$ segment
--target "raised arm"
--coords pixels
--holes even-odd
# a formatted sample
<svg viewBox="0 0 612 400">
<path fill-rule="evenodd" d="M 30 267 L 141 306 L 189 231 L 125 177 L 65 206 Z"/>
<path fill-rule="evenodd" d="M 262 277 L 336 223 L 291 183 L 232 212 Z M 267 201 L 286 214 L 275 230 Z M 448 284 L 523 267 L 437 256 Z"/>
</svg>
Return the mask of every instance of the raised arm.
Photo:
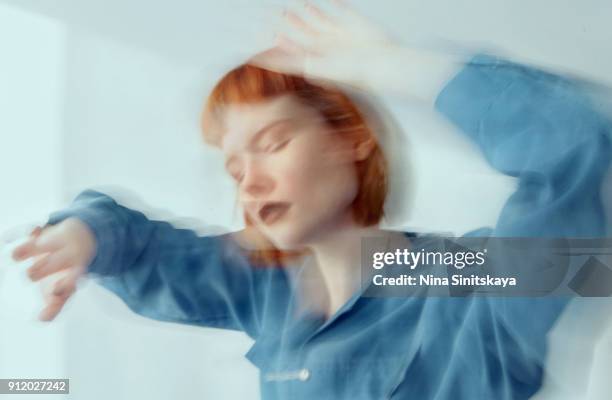
<svg viewBox="0 0 612 400">
<path fill-rule="evenodd" d="M 505 205 L 492 235 L 499 236 L 595 237 L 604 235 L 606 230 L 604 210 L 601 195 L 602 184 L 611 160 L 611 122 L 593 108 L 587 95 L 581 91 L 580 85 L 569 79 L 487 55 L 477 55 L 443 88 L 436 101 L 436 108 L 477 144 L 490 164 L 501 172 L 518 178 L 518 188 Z"/>
<path fill-rule="evenodd" d="M 476 231 L 469 234 L 508 237 L 605 237 L 606 229 L 602 193 L 603 178 L 610 167 L 611 153 L 611 122 L 595 110 L 579 84 L 569 79 L 486 55 L 479 55 L 472 59 L 444 88 L 436 100 L 436 108 L 477 144 L 489 163 L 501 172 L 518 178 L 517 189 L 504 206 L 495 228 Z M 490 360 L 490 364 L 509 373 L 504 379 L 510 389 L 519 393 L 530 387 L 520 382 L 541 382 L 547 351 L 547 334 L 569 301 L 570 297 L 529 297 L 512 298 L 494 297 L 473 299 L 470 326 L 479 326 L 482 333 L 498 344 L 491 349 L 483 346 L 481 356 Z"/>
</svg>

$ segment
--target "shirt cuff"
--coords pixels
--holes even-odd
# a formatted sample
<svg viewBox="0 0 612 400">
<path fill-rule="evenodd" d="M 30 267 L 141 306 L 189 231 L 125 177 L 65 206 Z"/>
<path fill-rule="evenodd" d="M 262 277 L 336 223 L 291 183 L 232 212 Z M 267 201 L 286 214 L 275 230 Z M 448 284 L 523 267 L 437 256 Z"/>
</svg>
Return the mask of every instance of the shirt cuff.
<svg viewBox="0 0 612 400">
<path fill-rule="evenodd" d="M 113 263 L 114 252 L 113 225 L 112 217 L 102 210 L 89 206 L 81 204 L 75 200 L 74 204 L 68 208 L 53 213 L 48 217 L 47 225 L 54 225 L 68 218 L 76 218 L 87 226 L 95 238 L 95 255 L 87 267 L 87 272 L 99 275 L 114 275 L 120 271 L 115 271 L 113 265 L 118 263 Z"/>
</svg>

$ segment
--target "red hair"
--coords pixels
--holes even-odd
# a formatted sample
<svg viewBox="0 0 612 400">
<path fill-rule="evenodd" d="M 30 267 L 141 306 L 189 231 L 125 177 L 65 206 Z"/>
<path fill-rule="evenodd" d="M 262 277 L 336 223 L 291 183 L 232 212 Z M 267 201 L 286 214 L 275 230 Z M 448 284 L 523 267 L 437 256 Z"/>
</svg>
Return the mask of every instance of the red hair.
<svg viewBox="0 0 612 400">
<path fill-rule="evenodd" d="M 261 102 L 282 95 L 290 94 L 307 106 L 311 107 L 320 113 L 332 131 L 358 141 L 369 140 L 376 144 L 366 158 L 355 163 L 358 181 L 358 193 L 351 206 L 354 221 L 361 226 L 371 226 L 379 223 L 384 214 L 384 205 L 388 189 L 388 169 L 386 160 L 373 132 L 367 122 L 365 116 L 347 94 L 335 87 L 317 85 L 300 76 L 274 72 L 249 63 L 245 63 L 228 72 L 214 87 L 206 102 L 201 121 L 203 137 L 207 143 L 220 147 L 223 135 L 223 125 L 222 112 L 224 107 L 231 104 L 241 104 Z M 250 253 L 251 260 L 257 264 L 271 264 L 278 265 L 300 256 L 304 252 L 289 252 L 278 250 L 260 233 L 256 230 L 253 223 L 245 212 L 245 221 L 249 239 L 258 248 Z"/>
</svg>

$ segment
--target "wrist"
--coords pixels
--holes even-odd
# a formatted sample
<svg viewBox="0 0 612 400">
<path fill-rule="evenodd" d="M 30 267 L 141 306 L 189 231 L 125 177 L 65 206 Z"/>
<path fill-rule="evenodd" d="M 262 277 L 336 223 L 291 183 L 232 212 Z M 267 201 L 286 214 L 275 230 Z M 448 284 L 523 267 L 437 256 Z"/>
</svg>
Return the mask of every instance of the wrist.
<svg viewBox="0 0 612 400">
<path fill-rule="evenodd" d="M 433 106 L 436 98 L 446 84 L 461 68 L 465 61 L 461 56 L 403 46 L 396 44 L 391 44 L 380 50 L 378 56 L 374 58 L 371 67 L 371 71 L 367 71 L 369 78 L 365 81 L 374 89 L 383 93 L 407 98 L 425 103 Z"/>
</svg>

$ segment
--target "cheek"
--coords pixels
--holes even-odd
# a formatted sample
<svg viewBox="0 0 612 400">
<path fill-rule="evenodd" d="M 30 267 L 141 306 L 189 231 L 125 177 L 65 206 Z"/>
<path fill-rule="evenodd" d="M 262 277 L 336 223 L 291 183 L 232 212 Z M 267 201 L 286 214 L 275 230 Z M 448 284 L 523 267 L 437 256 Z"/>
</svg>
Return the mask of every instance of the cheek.
<svg viewBox="0 0 612 400">
<path fill-rule="evenodd" d="M 269 170 L 274 172 L 278 186 L 279 196 L 292 200 L 320 207 L 332 206 L 344 202 L 349 198 L 354 197 L 357 185 L 354 165 L 353 161 L 344 160 L 339 156 L 340 152 L 335 150 L 331 143 L 319 135 L 315 141 L 314 136 L 308 138 L 302 135 L 302 140 L 298 139 L 283 152 L 278 154 L 269 166 Z"/>
<path fill-rule="evenodd" d="M 281 197 L 287 198 L 287 200 L 294 201 L 302 199 L 316 188 L 318 182 L 317 173 L 311 166 L 297 163 L 291 163 L 287 168 L 277 171 L 277 178 L 278 185 L 277 189 Z"/>
<path fill-rule="evenodd" d="M 320 154 L 310 159 L 302 159 L 294 160 L 286 170 L 278 173 L 283 183 L 280 187 L 285 195 L 309 208 L 334 209 L 344 207 L 354 199 L 357 189 L 357 179 L 354 163 L 337 163 L 329 164 L 322 161 Z"/>
<path fill-rule="evenodd" d="M 320 159 L 316 149 L 306 143 L 301 143 L 297 141 L 284 151 L 273 157 L 267 167 L 269 171 L 273 174 L 278 185 L 278 188 L 282 195 L 297 195 L 305 191 L 312 190 L 323 170 L 321 166 Z"/>
</svg>

